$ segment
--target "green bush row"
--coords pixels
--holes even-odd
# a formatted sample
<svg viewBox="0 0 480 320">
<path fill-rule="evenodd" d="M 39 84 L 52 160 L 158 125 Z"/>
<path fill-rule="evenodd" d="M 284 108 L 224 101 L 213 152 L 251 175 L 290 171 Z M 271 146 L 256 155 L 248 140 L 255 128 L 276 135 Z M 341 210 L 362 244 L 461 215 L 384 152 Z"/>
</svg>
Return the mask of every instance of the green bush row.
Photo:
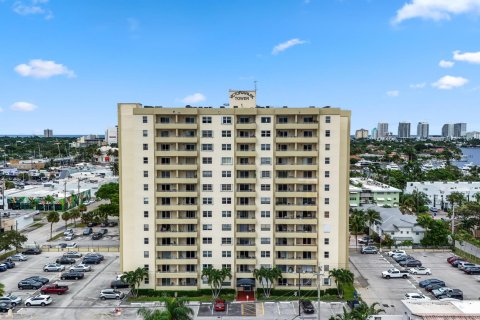
<svg viewBox="0 0 480 320">
<path fill-rule="evenodd" d="M 178 297 L 192 297 L 211 296 L 211 289 L 201 289 L 194 291 L 159 291 L 152 289 L 139 289 L 138 292 L 139 296 L 156 297 L 162 298 L 165 294 L 170 297 L 174 297 L 176 292 Z M 235 294 L 235 289 L 222 289 L 221 294 L 219 295 L 228 294 Z"/>
</svg>

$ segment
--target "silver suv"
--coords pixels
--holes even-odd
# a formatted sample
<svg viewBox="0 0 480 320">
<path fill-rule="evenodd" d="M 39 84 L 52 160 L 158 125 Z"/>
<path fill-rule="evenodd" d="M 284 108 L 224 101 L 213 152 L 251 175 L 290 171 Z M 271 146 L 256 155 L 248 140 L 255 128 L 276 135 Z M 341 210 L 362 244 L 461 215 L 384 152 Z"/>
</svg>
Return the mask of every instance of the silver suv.
<svg viewBox="0 0 480 320">
<path fill-rule="evenodd" d="M 100 299 L 104 300 L 109 299 L 123 299 L 125 295 L 123 292 L 113 289 L 105 289 L 100 292 Z"/>
<path fill-rule="evenodd" d="M 55 263 L 48 263 L 50 264 L 46 264 L 43 269 L 46 272 L 55 272 L 64 271 L 65 269 L 66 268 L 62 265 Z"/>
</svg>

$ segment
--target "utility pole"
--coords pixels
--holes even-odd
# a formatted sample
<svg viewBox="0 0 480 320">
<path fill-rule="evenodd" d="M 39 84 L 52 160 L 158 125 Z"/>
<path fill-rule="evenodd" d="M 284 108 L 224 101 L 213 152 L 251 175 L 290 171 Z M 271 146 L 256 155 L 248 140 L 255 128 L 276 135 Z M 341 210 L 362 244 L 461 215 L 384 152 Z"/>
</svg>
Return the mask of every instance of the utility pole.
<svg viewBox="0 0 480 320">
<path fill-rule="evenodd" d="M 319 270 L 317 273 L 317 281 L 318 301 L 317 318 L 317 320 L 320 320 L 320 311 L 321 293 L 321 276 L 323 275 L 322 268 L 323 267 L 319 266 Z"/>
<path fill-rule="evenodd" d="M 301 274 L 300 270 L 296 271 L 298 272 L 298 300 L 299 298 L 298 306 L 299 304 L 298 309 L 299 307 L 298 312 L 298 316 L 300 319 L 301 315 L 301 303 L 300 299 L 301 289 Z"/>
<path fill-rule="evenodd" d="M 66 191 L 67 179 L 65 179 L 64 184 L 64 201 L 63 210 L 66 211 L 67 200 L 66 197 Z"/>
</svg>

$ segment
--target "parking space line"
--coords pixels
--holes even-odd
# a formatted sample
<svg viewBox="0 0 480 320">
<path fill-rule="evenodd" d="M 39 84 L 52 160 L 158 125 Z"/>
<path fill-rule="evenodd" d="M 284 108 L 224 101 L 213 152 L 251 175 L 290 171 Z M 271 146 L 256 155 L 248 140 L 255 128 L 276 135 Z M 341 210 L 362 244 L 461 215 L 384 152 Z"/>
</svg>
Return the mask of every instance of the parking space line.
<svg viewBox="0 0 480 320">
<path fill-rule="evenodd" d="M 277 307 L 279 315 L 281 315 L 280 308 L 279 306 L 281 305 L 279 303 L 275 304 L 277 305 Z"/>
</svg>

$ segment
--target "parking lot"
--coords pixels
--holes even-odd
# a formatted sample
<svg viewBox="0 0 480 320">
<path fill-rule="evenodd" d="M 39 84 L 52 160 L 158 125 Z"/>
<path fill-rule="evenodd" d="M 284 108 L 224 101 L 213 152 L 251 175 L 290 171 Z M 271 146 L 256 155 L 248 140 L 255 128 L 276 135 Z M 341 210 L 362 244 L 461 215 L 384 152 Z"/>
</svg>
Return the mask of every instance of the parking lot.
<svg viewBox="0 0 480 320">
<path fill-rule="evenodd" d="M 386 253 L 380 254 L 362 255 L 352 251 L 350 258 L 352 269 L 356 274 L 357 278 L 357 286 L 362 298 L 368 303 L 380 302 L 382 308 L 386 310 L 387 314 L 404 314 L 404 310 L 401 301 L 406 293 L 411 293 L 418 292 L 426 295 L 435 300 L 435 298 L 424 290 L 419 287 L 418 282 L 431 278 L 437 278 L 445 281 L 447 287 L 463 290 L 464 296 L 464 300 L 476 300 L 480 298 L 480 282 L 476 281 L 474 276 L 467 275 L 462 271 L 450 266 L 446 259 L 453 254 L 448 252 L 407 252 L 412 256 L 422 262 L 423 266 L 431 269 L 433 275 L 418 275 L 412 276 L 407 279 L 394 279 L 386 280 L 381 277 L 381 272 L 385 271 L 392 267 L 399 268 L 401 267 L 392 259 L 388 257 Z"/>
<path fill-rule="evenodd" d="M 21 318 L 46 319 L 61 319 L 67 316 L 70 319 L 109 319 L 113 314 L 114 308 L 119 305 L 122 301 L 112 300 L 103 301 L 99 299 L 99 294 L 102 289 L 109 288 L 111 282 L 119 272 L 119 258 L 118 253 L 102 253 L 105 257 L 104 261 L 97 265 L 92 265 L 92 272 L 85 272 L 85 278 L 80 280 L 60 280 L 60 273 L 56 272 L 43 272 L 43 266 L 48 263 L 54 261 L 63 254 L 61 253 L 46 252 L 35 256 L 29 255 L 27 261 L 21 262 L 16 262 L 16 267 L 0 274 L 0 280 L 5 286 L 6 293 L 11 293 L 23 299 L 22 305 L 15 307 L 15 313 L 24 316 Z M 65 284 L 69 286 L 69 291 L 63 295 L 51 295 L 54 303 L 45 307 L 25 307 L 24 303 L 27 298 L 40 293 L 38 290 L 18 290 L 17 283 L 21 280 L 34 275 L 48 278 L 51 283 Z M 130 317 L 136 313 L 136 309 L 128 310 L 124 310 L 124 316 L 130 313 Z M 78 258 L 76 263 L 81 263 L 81 258 Z M 119 289 L 123 291 L 128 291 L 128 289 Z M 65 265 L 67 271 L 69 266 Z"/>
<path fill-rule="evenodd" d="M 83 232 L 85 228 L 72 228 L 75 235 L 74 239 L 69 241 L 65 240 L 63 236 L 55 241 L 44 243 L 44 245 L 55 247 L 62 243 L 69 244 L 75 242 L 80 247 L 106 247 L 119 246 L 119 227 L 106 227 L 96 226 L 92 227 L 93 233 L 89 235 L 84 235 Z M 107 229 L 108 231 L 101 239 L 97 240 L 92 240 L 92 234 L 101 230 L 102 229 Z M 64 228 L 58 228 L 57 234 L 64 231 Z"/>
</svg>

